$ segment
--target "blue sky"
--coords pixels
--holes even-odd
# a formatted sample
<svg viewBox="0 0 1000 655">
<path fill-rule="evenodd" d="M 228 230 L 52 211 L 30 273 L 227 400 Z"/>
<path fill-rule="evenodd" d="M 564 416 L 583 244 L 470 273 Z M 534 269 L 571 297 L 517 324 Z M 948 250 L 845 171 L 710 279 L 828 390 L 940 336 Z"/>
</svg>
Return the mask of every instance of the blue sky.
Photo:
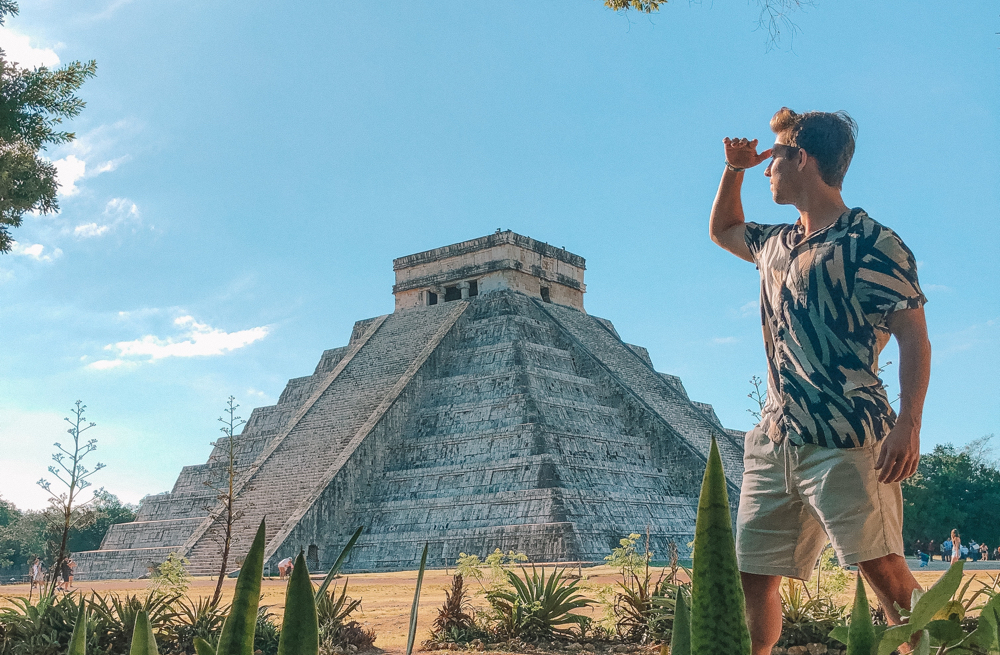
<svg viewBox="0 0 1000 655">
<path fill-rule="evenodd" d="M 105 468 L 92 480 L 129 501 L 170 488 L 181 466 L 206 460 L 227 396 L 235 394 L 244 411 L 275 402 L 287 379 L 311 373 L 323 349 L 345 345 L 354 321 L 392 311 L 392 258 L 506 229 L 562 246 L 588 259 L 586 309 L 613 321 L 625 340 L 647 347 L 658 370 L 680 375 L 694 400 L 712 403 L 727 426 L 749 428 L 748 378 L 765 373 L 758 314 L 756 270 L 710 243 L 706 219 L 723 168 L 723 136 L 771 137 L 766 121 L 783 104 L 798 110 L 848 110 L 860 125 L 857 153 L 844 187 L 845 200 L 898 231 L 918 258 L 935 358 L 922 431 L 924 449 L 1000 431 L 1000 183 L 1000 12 L 994 2 L 971 1 L 906 12 L 898 4 L 822 0 L 792 16 L 800 31 L 769 50 L 753 2 L 670 3 L 652 17 L 613 14 L 595 0 L 526 2 L 346 3 L 182 2 L 163 0 L 35 0 L 0 32 L 0 44 L 12 59 L 38 64 L 96 58 L 99 75 L 81 90 L 89 106 L 72 124 L 78 141 L 46 153 L 61 167 L 61 213 L 25 219 L 14 254 L 0 256 L 0 495 L 25 507 L 41 507 L 45 496 L 33 483 L 45 474 L 52 442 L 65 438 L 63 420 L 78 397 L 87 404 Z M 773 205 L 762 168 L 748 175 L 744 196 L 748 217 L 759 222 L 791 222 L 795 210 Z M 885 378 L 898 391 L 894 365 Z"/>
</svg>

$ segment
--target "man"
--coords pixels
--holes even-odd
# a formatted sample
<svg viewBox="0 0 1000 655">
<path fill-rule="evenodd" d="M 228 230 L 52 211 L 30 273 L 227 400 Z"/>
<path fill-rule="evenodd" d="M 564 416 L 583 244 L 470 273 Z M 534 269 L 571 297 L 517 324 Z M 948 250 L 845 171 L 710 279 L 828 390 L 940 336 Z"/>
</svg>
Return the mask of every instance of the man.
<svg viewBox="0 0 1000 655">
<path fill-rule="evenodd" d="M 919 588 L 903 556 L 901 481 L 915 472 L 919 459 L 919 432 L 930 367 L 930 351 L 914 257 L 895 233 L 871 219 L 861 208 L 849 209 L 841 197 L 842 182 L 854 152 L 856 125 L 846 113 L 796 113 L 784 107 L 770 121 L 776 140 L 773 148 L 757 153 L 757 139 L 724 139 L 726 165 L 712 210 L 709 229 L 714 242 L 740 258 L 757 265 L 761 279 L 761 311 L 768 366 L 768 395 L 760 424 L 746 435 L 745 468 L 737 524 L 737 551 L 745 594 L 753 655 L 767 655 L 780 636 L 782 621 L 779 587 L 783 576 L 808 579 L 828 538 L 842 564 L 858 564 L 893 624 L 901 620 L 894 603 L 909 609 L 912 590 Z M 765 171 L 775 203 L 797 208 L 799 219 L 790 225 L 763 225 L 745 221 L 740 194 L 746 170 L 770 159 Z M 878 376 L 878 355 L 892 334 L 899 344 L 900 410 L 897 418 Z"/>
<path fill-rule="evenodd" d="M 286 557 L 286 558 L 278 562 L 277 566 L 279 571 L 279 580 L 284 580 L 293 572 L 293 561 L 291 557 Z"/>
</svg>

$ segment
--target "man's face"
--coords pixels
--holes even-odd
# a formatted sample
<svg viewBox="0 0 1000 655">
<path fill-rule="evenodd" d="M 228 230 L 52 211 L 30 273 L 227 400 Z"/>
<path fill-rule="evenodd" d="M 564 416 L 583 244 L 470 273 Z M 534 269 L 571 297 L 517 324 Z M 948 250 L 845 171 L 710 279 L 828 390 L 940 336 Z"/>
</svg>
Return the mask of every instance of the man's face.
<svg viewBox="0 0 1000 655">
<path fill-rule="evenodd" d="M 765 171 L 765 175 L 770 178 L 770 185 L 774 201 L 778 204 L 794 204 L 799 194 L 801 177 L 801 172 L 798 167 L 800 153 L 799 148 L 783 143 L 784 139 L 779 136 L 772 150 L 772 158 Z"/>
</svg>

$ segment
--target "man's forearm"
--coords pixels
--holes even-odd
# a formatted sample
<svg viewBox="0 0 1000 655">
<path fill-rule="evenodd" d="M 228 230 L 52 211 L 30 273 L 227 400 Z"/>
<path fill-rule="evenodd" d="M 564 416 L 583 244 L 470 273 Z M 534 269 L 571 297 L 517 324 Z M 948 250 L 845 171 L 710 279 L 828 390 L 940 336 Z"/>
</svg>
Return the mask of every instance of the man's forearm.
<svg viewBox="0 0 1000 655">
<path fill-rule="evenodd" d="M 931 347 L 925 333 L 911 335 L 901 338 L 897 334 L 897 340 L 899 347 L 899 373 L 900 397 L 899 422 L 907 423 L 919 430 L 924 402 L 929 383 L 931 356 Z"/>
<path fill-rule="evenodd" d="M 735 172 L 725 168 L 712 209 L 710 220 L 710 234 L 714 242 L 719 243 L 719 236 L 725 231 L 746 222 L 741 199 L 741 189 L 744 176 L 744 172 Z"/>
</svg>

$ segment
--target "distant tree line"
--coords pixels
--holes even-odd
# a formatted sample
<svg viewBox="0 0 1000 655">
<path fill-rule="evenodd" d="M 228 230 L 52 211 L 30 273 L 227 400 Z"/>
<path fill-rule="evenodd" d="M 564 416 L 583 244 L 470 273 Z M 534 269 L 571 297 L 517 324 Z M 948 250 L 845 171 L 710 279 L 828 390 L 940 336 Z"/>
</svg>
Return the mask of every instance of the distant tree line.
<svg viewBox="0 0 1000 655">
<path fill-rule="evenodd" d="M 35 510 L 21 510 L 11 502 L 0 497 L 0 580 L 6 581 L 27 573 L 30 562 L 40 556 L 47 567 L 57 558 L 62 536 L 62 522 L 57 509 Z M 105 535 L 112 525 L 135 520 L 137 506 L 122 502 L 117 496 L 103 489 L 94 492 L 95 500 L 79 511 L 70 530 L 68 541 L 68 551 L 75 552 L 98 549 Z"/>
<path fill-rule="evenodd" d="M 991 551 L 1000 545 L 1000 464 L 993 455 L 989 443 L 994 435 L 987 435 L 959 449 L 951 444 L 936 445 L 930 453 L 923 454 L 916 474 L 902 483 L 904 506 L 903 536 L 908 551 L 917 539 L 927 542 L 932 539 L 939 544 L 946 539 L 952 529 L 959 529 L 964 544 L 971 539 L 987 544 Z"/>
</svg>

